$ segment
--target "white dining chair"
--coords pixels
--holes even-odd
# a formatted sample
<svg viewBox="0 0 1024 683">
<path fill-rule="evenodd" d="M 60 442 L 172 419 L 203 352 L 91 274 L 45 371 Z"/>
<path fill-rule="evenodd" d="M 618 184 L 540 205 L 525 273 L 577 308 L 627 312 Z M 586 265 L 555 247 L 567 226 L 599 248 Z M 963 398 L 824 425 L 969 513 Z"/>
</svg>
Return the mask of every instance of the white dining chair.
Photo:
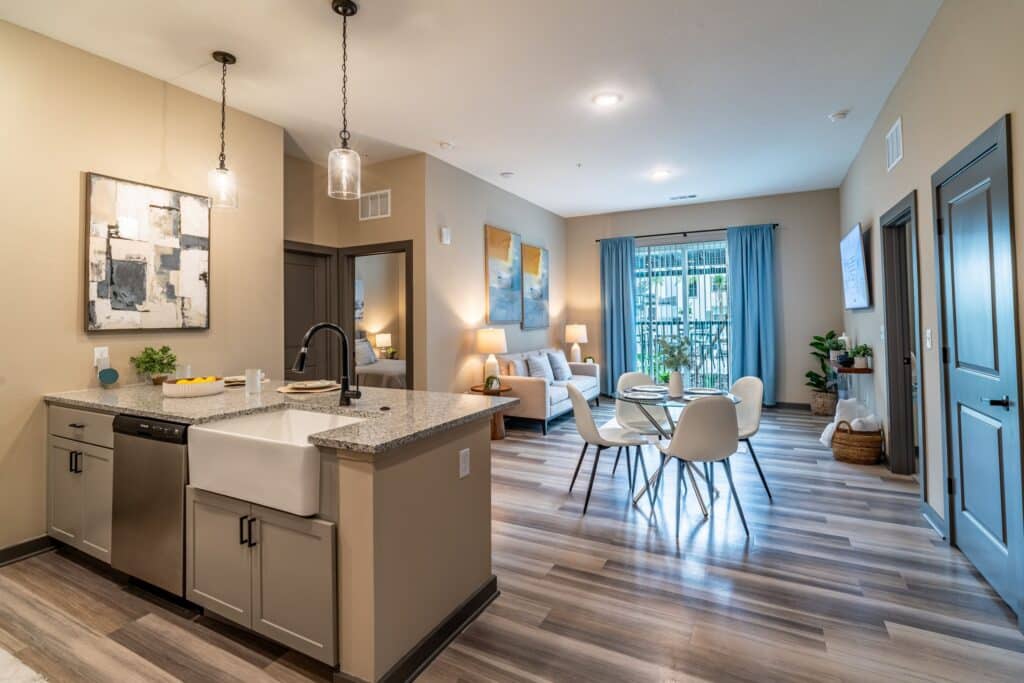
<svg viewBox="0 0 1024 683">
<path fill-rule="evenodd" d="M 738 427 L 736 407 L 727 396 L 709 396 L 690 402 L 682 413 L 672 438 L 668 443 L 662 442 L 658 447 L 664 455 L 677 460 L 676 531 L 678 538 L 683 474 L 687 463 L 708 463 L 713 470 L 714 464 L 720 462 L 725 470 L 730 489 L 746 533 L 749 538 L 749 532 L 742 507 L 733 482 L 729 458 L 738 448 Z M 713 506 L 713 498 L 707 505 Z M 691 482 L 696 486 L 691 474 Z"/>
<path fill-rule="evenodd" d="M 659 436 L 659 432 L 648 417 L 644 415 L 637 405 L 628 401 L 616 400 L 615 407 L 615 418 L 620 426 L 644 434 Z M 641 372 L 628 372 L 622 374 L 617 381 L 616 393 L 623 393 L 637 386 L 655 384 L 650 376 Z M 665 433 L 670 434 L 672 429 L 666 418 L 659 421 Z"/>
<path fill-rule="evenodd" d="M 627 449 L 627 474 L 631 495 L 634 484 L 633 470 L 630 466 L 629 449 L 635 446 L 639 453 L 639 447 L 648 442 L 648 437 L 620 426 L 598 428 L 594 420 L 590 405 L 578 388 L 569 383 L 567 387 L 573 407 L 575 421 L 577 430 L 584 442 L 569 488 L 571 493 L 589 446 L 595 446 L 596 450 L 583 509 L 583 515 L 587 511 L 601 452 L 616 447 L 620 456 L 622 447 Z M 641 456 L 637 461 L 644 471 L 645 481 L 648 475 Z"/>
<path fill-rule="evenodd" d="M 747 376 L 739 379 L 732 385 L 731 392 L 740 398 L 742 402 L 737 405 L 738 439 L 745 444 L 752 458 L 765 490 L 771 502 L 772 495 L 765 477 L 751 442 L 751 438 L 758 432 L 761 418 L 764 391 L 762 379 L 751 376 Z"/>
</svg>

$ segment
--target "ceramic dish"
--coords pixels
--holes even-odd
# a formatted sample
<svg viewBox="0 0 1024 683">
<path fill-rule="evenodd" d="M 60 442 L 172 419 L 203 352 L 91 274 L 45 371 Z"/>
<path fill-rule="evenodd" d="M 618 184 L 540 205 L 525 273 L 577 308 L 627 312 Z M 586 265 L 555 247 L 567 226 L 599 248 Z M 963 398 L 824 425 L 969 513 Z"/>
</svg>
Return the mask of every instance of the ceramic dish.
<svg viewBox="0 0 1024 683">
<path fill-rule="evenodd" d="M 175 380 L 171 380 L 165 381 L 162 385 L 162 392 L 165 397 L 172 398 L 191 398 L 214 395 L 222 393 L 225 389 L 224 378 L 218 377 L 215 381 L 211 382 L 182 384 Z"/>
<path fill-rule="evenodd" d="M 720 389 L 714 388 L 688 388 L 684 393 L 688 395 L 724 395 L 726 392 Z"/>
<path fill-rule="evenodd" d="M 639 385 L 631 388 L 632 391 L 636 391 L 650 393 L 667 394 L 669 389 L 665 386 L 659 385 Z"/>
</svg>

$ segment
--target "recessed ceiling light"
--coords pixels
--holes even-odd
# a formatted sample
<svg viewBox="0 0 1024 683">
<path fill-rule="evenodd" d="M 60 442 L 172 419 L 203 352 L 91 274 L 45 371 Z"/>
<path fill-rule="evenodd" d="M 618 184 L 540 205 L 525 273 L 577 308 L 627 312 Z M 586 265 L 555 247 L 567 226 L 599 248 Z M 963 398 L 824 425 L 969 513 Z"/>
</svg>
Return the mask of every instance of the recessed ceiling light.
<svg viewBox="0 0 1024 683">
<path fill-rule="evenodd" d="M 514 176 L 514 172 L 508 171 L 504 171 L 499 174 L 502 178 L 510 178 Z"/>
<path fill-rule="evenodd" d="M 453 148 L 454 144 L 448 141 L 440 141 L 439 143 L 439 147 L 443 150 L 449 150 Z"/>
<path fill-rule="evenodd" d="M 695 194 L 689 194 L 687 195 L 677 195 L 669 197 L 669 201 L 674 201 L 689 200 L 694 199 L 698 196 Z"/>
<path fill-rule="evenodd" d="M 828 115 L 829 120 L 834 123 L 841 121 L 847 118 L 850 112 L 850 109 L 840 109 Z"/>
<path fill-rule="evenodd" d="M 621 103 L 623 99 L 622 94 L 611 92 L 603 92 L 595 95 L 592 99 L 593 103 L 600 108 L 608 108 L 613 107 Z"/>
<path fill-rule="evenodd" d="M 672 172 L 670 170 L 662 168 L 651 171 L 650 176 L 651 180 L 658 182 L 666 180 L 672 176 Z"/>
</svg>

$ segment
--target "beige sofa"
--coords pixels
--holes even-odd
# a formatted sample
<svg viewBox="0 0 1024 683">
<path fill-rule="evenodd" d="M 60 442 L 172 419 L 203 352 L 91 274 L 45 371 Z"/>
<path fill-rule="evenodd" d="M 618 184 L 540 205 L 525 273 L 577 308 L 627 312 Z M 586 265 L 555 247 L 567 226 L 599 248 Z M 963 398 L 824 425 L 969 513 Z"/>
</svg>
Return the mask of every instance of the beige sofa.
<svg viewBox="0 0 1024 683">
<path fill-rule="evenodd" d="M 568 363 L 573 376 L 569 380 L 557 381 L 549 384 L 545 379 L 521 375 L 516 372 L 514 361 L 524 359 L 528 356 L 558 351 L 549 348 L 517 353 L 501 354 L 498 358 L 501 385 L 512 388 L 505 396 L 514 396 L 520 399 L 520 403 L 515 407 L 504 412 L 506 416 L 519 417 L 540 422 L 544 434 L 546 434 L 549 420 L 573 410 L 566 385 L 570 383 L 576 385 L 588 401 L 594 401 L 598 406 L 600 389 L 600 366 L 596 364 L 580 363 Z"/>
</svg>

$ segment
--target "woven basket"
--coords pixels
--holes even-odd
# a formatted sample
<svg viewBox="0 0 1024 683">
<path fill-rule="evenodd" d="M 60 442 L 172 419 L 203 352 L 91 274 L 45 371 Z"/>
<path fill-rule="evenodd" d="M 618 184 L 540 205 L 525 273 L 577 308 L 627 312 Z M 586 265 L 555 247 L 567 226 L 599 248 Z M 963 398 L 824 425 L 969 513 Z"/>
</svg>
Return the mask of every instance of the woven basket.
<svg viewBox="0 0 1024 683">
<path fill-rule="evenodd" d="M 837 426 L 832 438 L 832 447 L 833 455 L 836 460 L 848 463 L 863 465 L 875 464 L 880 460 L 884 441 L 882 431 L 854 431 L 848 421 L 842 420 Z"/>
</svg>

